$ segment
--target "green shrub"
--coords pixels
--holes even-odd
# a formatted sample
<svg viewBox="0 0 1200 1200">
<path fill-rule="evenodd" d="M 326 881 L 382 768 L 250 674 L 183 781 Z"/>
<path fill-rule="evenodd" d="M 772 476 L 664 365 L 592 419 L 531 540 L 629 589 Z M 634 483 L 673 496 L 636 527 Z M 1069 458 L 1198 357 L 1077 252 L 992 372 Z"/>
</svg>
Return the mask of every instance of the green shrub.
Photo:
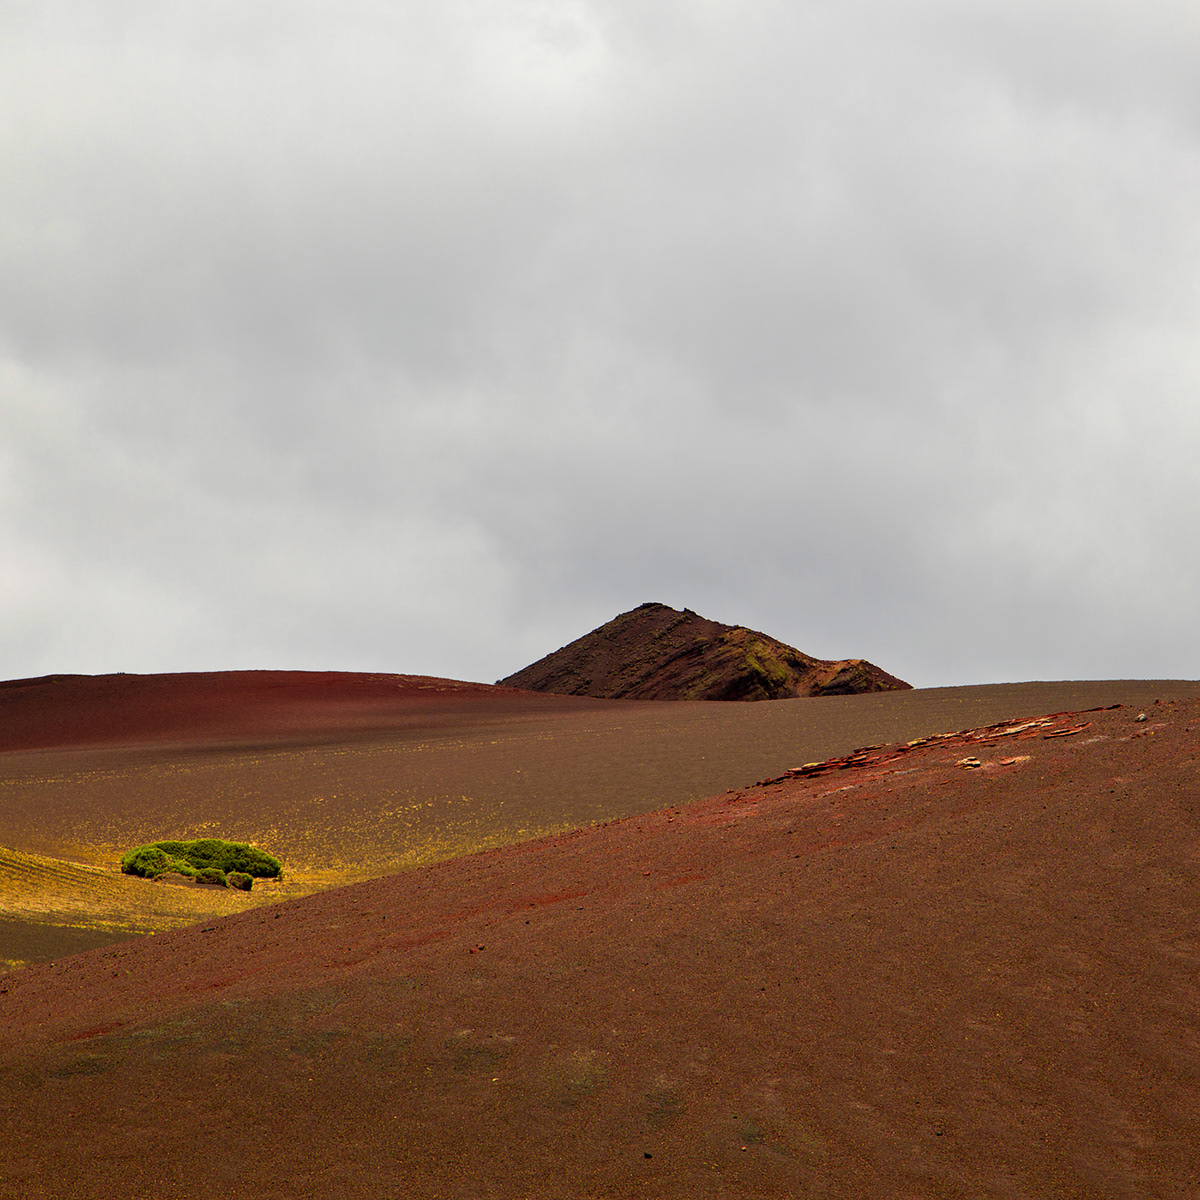
<svg viewBox="0 0 1200 1200">
<path fill-rule="evenodd" d="M 253 884 L 253 877 L 243 872 L 229 872 L 226 878 L 229 886 L 242 890 L 251 891 Z"/>
<path fill-rule="evenodd" d="M 121 864 L 122 872 L 148 878 L 153 878 L 169 869 L 172 861 L 169 855 L 158 847 L 151 845 L 145 845 L 128 852 L 122 857 Z"/>
<path fill-rule="evenodd" d="M 122 872 L 152 879 L 166 873 L 174 872 L 194 877 L 197 873 L 195 868 L 185 861 L 174 857 L 155 844 L 136 848 L 122 857 Z"/>
<path fill-rule="evenodd" d="M 206 884 L 212 884 L 222 886 L 227 886 L 227 878 L 225 872 L 216 867 L 204 867 L 197 871 L 196 878 L 199 883 Z"/>
<path fill-rule="evenodd" d="M 134 848 L 122 856 L 121 865 L 124 873 L 154 878 L 168 871 L 175 871 L 193 877 L 205 869 L 213 869 L 226 876 L 232 872 L 263 878 L 279 878 L 282 870 L 279 859 L 246 844 L 230 842 L 214 838 L 186 841 L 162 841 Z"/>
</svg>

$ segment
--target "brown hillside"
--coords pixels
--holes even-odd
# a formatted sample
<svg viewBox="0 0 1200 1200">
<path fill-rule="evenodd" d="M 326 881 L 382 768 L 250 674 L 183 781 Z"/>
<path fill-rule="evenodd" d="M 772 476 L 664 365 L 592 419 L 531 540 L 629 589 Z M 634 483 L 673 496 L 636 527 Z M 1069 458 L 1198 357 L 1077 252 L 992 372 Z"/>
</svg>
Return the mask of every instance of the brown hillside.
<svg viewBox="0 0 1200 1200">
<path fill-rule="evenodd" d="M 656 1197 L 665 1200 L 969 1197 L 1194 1197 L 1200 1184 L 1196 897 L 1200 856 L 1200 702 L 1057 716 L 866 750 L 765 785 L 358 885 L 0 976 L 0 1197 L 96 1199 L 184 1190 L 321 1200 Z"/>
<path fill-rule="evenodd" d="M 336 740 L 403 728 L 414 720 L 425 723 L 435 711 L 453 717 L 495 705 L 498 689 L 489 685 L 422 676 L 371 673 L 250 670 L 164 674 L 57 675 L 0 682 L 0 752 L 78 746 L 219 743 L 225 741 Z"/>
<path fill-rule="evenodd" d="M 365 707 L 345 697 L 356 681 L 301 674 L 274 677 L 288 704 L 248 705 L 248 697 L 263 685 L 256 674 L 227 676 L 117 677 L 129 691 L 120 705 L 108 690 L 111 680 L 76 677 L 66 689 L 15 688 L 46 710 L 47 691 L 57 698 L 53 726 L 72 745 L 0 753 L 0 870 L 0 964 L 46 960 L 129 936 L 287 898 L 588 824 L 684 803 L 868 744 L 904 741 L 935 731 L 987 724 L 1020 712 L 1047 712 L 1199 695 L 1200 684 L 1183 681 L 1100 681 L 993 685 L 781 700 L 771 704 L 726 704 L 594 699 L 394 676 L 359 677 L 361 688 L 379 695 Z M 155 886 L 118 873 L 120 855 L 133 846 L 158 839 L 221 836 L 262 846 L 285 861 L 284 882 L 258 881 L 252 894 Z M 57 736 L 11 705 L 6 717 L 42 742 Z M 137 741 L 127 724 L 137 712 L 159 740 Z M 99 715 L 115 738 L 118 709 L 126 728 L 115 741 L 100 741 Z"/>
<path fill-rule="evenodd" d="M 687 609 L 680 612 L 660 603 L 648 603 L 626 613 L 499 682 L 510 686 L 565 695 L 628 699 L 752 701 L 815 696 L 847 695 L 910 689 L 909 685 L 861 658 L 837 661 L 819 660 L 760 632 L 710 621 Z"/>
</svg>

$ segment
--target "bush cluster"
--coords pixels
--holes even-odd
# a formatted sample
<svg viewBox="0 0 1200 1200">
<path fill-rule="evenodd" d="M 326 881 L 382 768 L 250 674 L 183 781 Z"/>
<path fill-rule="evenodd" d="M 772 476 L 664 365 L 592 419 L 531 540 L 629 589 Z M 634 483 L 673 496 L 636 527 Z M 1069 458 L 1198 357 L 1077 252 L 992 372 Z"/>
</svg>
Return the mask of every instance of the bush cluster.
<svg viewBox="0 0 1200 1200">
<path fill-rule="evenodd" d="M 125 873 L 154 879 L 165 873 L 175 872 L 202 882 L 250 890 L 254 878 L 280 878 L 282 869 L 278 859 L 249 845 L 211 838 L 188 841 L 162 841 L 137 847 L 127 852 L 121 859 L 121 869 Z"/>
</svg>

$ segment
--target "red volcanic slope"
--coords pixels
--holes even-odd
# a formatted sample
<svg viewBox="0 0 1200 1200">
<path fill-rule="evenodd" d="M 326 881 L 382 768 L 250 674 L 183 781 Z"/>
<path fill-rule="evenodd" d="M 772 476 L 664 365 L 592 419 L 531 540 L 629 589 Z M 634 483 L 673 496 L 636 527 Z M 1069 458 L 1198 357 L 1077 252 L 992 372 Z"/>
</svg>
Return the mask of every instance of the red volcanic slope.
<svg viewBox="0 0 1200 1200">
<path fill-rule="evenodd" d="M 797 776 L 688 805 L 445 864 L 0 976 L 0 1196 L 106 1198 L 197 1184 L 268 1197 L 881 1197 L 1194 1197 L 1200 1187 L 1200 1016 L 1195 902 L 1200 860 L 1200 701 L 1154 705 L 1143 722 L 1129 708 L 1058 717 L 866 751 Z"/>
<path fill-rule="evenodd" d="M 517 689 L 413 675 L 286 671 L 235 671 L 227 672 L 141 675 L 60 675 L 0 682 L 0 751 L 88 745 L 207 742 L 238 738 L 326 737 L 385 730 L 439 708 L 459 711 L 522 695 Z"/>
</svg>

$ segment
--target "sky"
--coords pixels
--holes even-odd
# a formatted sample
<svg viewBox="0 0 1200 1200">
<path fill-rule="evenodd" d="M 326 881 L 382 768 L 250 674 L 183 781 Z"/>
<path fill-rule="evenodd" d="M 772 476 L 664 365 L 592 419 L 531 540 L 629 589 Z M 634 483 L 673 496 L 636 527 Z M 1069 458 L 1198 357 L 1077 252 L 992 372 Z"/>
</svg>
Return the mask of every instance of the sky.
<svg viewBox="0 0 1200 1200">
<path fill-rule="evenodd" d="M 0 8 L 0 675 L 288 668 L 420 673 L 491 682 L 650 599 L 758 629 L 822 658 L 864 657 L 920 687 L 1045 678 L 1200 678 L 1200 6 L 1171 0 L 208 0 L 7 0 Z"/>
</svg>

